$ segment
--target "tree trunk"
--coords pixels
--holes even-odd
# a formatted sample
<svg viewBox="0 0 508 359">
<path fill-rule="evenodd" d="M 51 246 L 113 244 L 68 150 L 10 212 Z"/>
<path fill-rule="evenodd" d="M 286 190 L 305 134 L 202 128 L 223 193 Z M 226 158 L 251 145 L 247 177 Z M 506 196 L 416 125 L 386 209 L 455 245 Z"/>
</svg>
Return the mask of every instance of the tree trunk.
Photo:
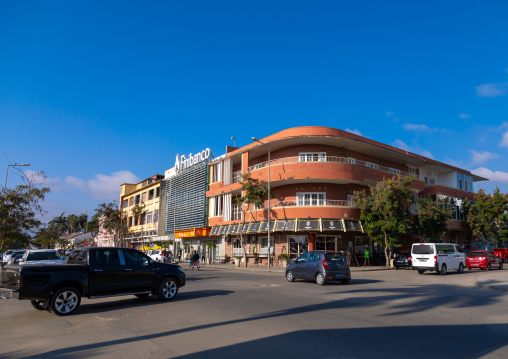
<svg viewBox="0 0 508 359">
<path fill-rule="evenodd" d="M 387 268 L 391 267 L 390 266 L 390 250 L 388 246 L 388 237 L 386 232 L 385 235 L 385 257 L 386 263 L 385 263 Z"/>
</svg>

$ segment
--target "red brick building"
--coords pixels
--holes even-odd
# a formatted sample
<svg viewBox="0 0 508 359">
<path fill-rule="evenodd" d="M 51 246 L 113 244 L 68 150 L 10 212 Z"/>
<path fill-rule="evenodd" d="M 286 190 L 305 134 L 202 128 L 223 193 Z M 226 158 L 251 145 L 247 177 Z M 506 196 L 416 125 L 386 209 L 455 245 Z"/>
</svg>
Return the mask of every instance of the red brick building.
<svg viewBox="0 0 508 359">
<path fill-rule="evenodd" d="M 210 163 L 210 182 L 207 194 L 209 201 L 209 224 L 212 228 L 212 235 L 222 237 L 225 255 L 232 257 L 241 256 L 244 250 L 239 241 L 238 231 L 242 230 L 249 240 L 245 249 L 249 263 L 267 264 L 268 243 L 267 239 L 268 201 L 260 208 L 253 209 L 247 213 L 245 220 L 248 225 L 242 226 L 242 214 L 236 203 L 235 197 L 242 195 L 240 182 L 244 173 L 249 172 L 253 178 L 268 182 L 269 171 L 271 192 L 275 196 L 270 200 L 272 251 L 275 263 L 282 252 L 293 258 L 306 251 L 316 249 L 347 250 L 354 254 L 361 254 L 367 246 L 375 258 L 383 256 L 383 248 L 363 233 L 359 217 L 360 213 L 352 201 L 354 191 L 365 189 L 383 179 L 395 176 L 415 176 L 417 180 L 413 187 L 418 191 L 418 196 L 432 196 L 436 201 L 453 210 L 454 217 L 444 240 L 466 246 L 471 245 L 463 221 L 462 200 L 472 197 L 473 181 L 486 180 L 465 170 L 347 132 L 327 127 L 307 126 L 287 129 L 243 147 L 234 149 L 222 157 Z M 425 241 L 425 238 L 409 238 L 408 243 L 415 241 Z M 271 159 L 268 164 L 268 151 Z"/>
</svg>

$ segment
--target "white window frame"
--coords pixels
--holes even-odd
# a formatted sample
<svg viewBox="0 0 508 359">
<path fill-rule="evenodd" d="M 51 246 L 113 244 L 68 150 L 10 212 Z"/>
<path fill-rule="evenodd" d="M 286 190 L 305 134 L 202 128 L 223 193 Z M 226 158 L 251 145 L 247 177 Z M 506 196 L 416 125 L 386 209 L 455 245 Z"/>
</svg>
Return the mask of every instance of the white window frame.
<svg viewBox="0 0 508 359">
<path fill-rule="evenodd" d="M 374 163 L 369 162 L 365 163 L 368 165 L 366 166 L 373 169 L 377 169 L 375 170 L 379 169 L 379 165 Z"/>
<path fill-rule="evenodd" d="M 297 201 L 297 206 L 325 206 L 326 204 L 326 192 L 298 192 L 296 193 Z"/>
<path fill-rule="evenodd" d="M 300 152 L 299 155 L 299 162 L 325 162 L 326 160 L 326 152 Z"/>
</svg>

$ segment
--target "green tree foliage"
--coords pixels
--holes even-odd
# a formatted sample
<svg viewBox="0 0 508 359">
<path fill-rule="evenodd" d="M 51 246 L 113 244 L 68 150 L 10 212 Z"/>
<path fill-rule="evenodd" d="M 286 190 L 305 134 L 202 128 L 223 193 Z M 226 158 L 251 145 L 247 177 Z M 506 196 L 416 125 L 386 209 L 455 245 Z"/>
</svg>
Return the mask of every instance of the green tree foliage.
<svg viewBox="0 0 508 359">
<path fill-rule="evenodd" d="M 246 214 L 256 207 L 261 207 L 265 198 L 268 194 L 268 190 L 267 183 L 251 177 L 250 171 L 242 175 L 243 176 L 241 184 L 242 192 L 244 195 L 236 198 L 236 202 L 239 207 L 242 214 L 242 225 L 239 230 L 237 235 L 239 238 L 244 251 L 243 252 L 244 263 L 246 264 L 246 255 L 245 246 L 247 237 L 245 237 L 241 229 L 246 222 Z M 273 197 L 272 193 L 269 197 Z"/>
<path fill-rule="evenodd" d="M 36 217 L 42 216 L 44 212 L 40 204 L 50 190 L 49 187 L 39 188 L 29 183 L 26 185 L 20 185 L 13 189 L 4 189 L 0 195 L 0 251 L 10 248 L 16 244 L 21 247 L 26 247 L 31 237 L 31 232 L 37 230 L 41 224 L 40 220 Z"/>
<path fill-rule="evenodd" d="M 122 215 L 120 211 L 115 203 L 101 203 L 96 210 L 99 217 L 104 217 L 103 227 L 109 232 L 113 233 L 114 239 L 114 243 L 116 247 L 121 242 L 128 232 L 127 226 L 122 220 Z"/>
<path fill-rule="evenodd" d="M 356 205 L 360 208 L 361 213 L 360 218 L 362 222 L 364 230 L 370 238 L 384 245 L 385 249 L 386 266 L 389 267 L 392 247 L 396 248 L 401 246 L 400 239 L 401 234 L 411 233 L 412 229 L 411 216 L 409 209 L 410 204 L 413 202 L 414 192 L 409 186 L 415 181 L 414 177 L 402 177 L 398 176 L 394 179 L 386 179 L 377 183 L 375 186 L 370 186 L 370 194 L 366 194 L 365 190 L 354 192 Z"/>
<path fill-rule="evenodd" d="M 497 187 L 493 194 L 488 194 L 485 190 L 481 189 L 473 196 L 473 202 L 466 201 L 466 212 L 467 224 L 472 234 L 473 238 L 487 248 L 489 243 L 494 243 L 498 241 L 507 240 L 508 232 L 507 226 L 508 220 L 507 209 L 508 211 L 508 194 L 502 194 Z"/>
<path fill-rule="evenodd" d="M 49 222 L 49 226 L 52 227 L 57 230 L 59 236 L 61 235 L 69 232 L 69 224 L 64 212 L 62 212 L 61 215 L 54 218 Z"/>
<path fill-rule="evenodd" d="M 55 227 L 44 227 L 46 228 L 41 228 L 37 231 L 36 236 L 34 243 L 38 246 L 42 248 L 47 248 L 49 249 L 53 247 L 53 243 L 58 243 L 59 236 L 57 231 Z"/>
<path fill-rule="evenodd" d="M 418 229 L 416 233 L 424 236 L 430 239 L 431 242 L 436 243 L 440 242 L 447 230 L 447 221 L 451 220 L 452 211 L 442 206 L 440 206 L 430 197 L 422 197 L 418 199 L 418 218 L 417 216 Z"/>
</svg>

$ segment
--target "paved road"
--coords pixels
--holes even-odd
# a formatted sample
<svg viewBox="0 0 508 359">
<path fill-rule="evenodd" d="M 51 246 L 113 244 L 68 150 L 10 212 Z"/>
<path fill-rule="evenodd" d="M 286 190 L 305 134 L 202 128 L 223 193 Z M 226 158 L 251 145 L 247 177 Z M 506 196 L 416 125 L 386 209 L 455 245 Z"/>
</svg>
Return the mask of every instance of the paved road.
<svg viewBox="0 0 508 359">
<path fill-rule="evenodd" d="M 188 282 L 174 302 L 162 303 L 153 298 L 143 299 L 127 297 L 92 300 L 84 299 L 79 312 L 72 316 L 62 317 L 32 309 L 28 301 L 0 301 L 0 358 L 230 358 L 234 356 L 244 358 L 366 358 L 403 357 L 508 358 L 508 293 L 480 288 L 475 283 L 485 277 L 489 281 L 507 281 L 508 271 L 491 272 L 467 271 L 463 274 L 450 273 L 446 276 L 431 274 L 420 275 L 410 270 L 355 272 L 351 284 L 319 286 L 310 282 L 287 283 L 282 273 L 252 272 L 208 268 L 199 272 L 188 272 Z"/>
</svg>

